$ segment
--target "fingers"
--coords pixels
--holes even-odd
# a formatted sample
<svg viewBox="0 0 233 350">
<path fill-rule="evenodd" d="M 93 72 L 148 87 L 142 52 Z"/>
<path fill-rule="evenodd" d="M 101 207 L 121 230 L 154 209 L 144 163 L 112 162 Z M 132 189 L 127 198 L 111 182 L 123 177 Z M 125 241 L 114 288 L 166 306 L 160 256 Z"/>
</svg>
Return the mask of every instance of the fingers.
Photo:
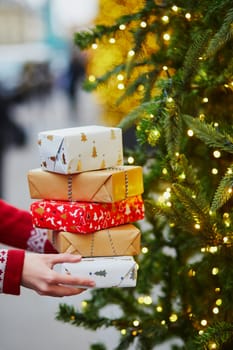
<svg viewBox="0 0 233 350">
<path fill-rule="evenodd" d="M 60 285 L 57 285 L 53 286 L 49 286 L 49 288 L 42 290 L 40 289 L 35 291 L 40 295 L 44 296 L 59 297 L 72 296 L 80 294 L 85 291 L 87 290 L 83 288 L 78 288 Z"/>
<path fill-rule="evenodd" d="M 66 262 L 78 262 L 80 261 L 82 257 L 79 255 L 63 253 L 59 253 L 61 254 L 49 254 L 47 255 L 49 262 L 50 260 L 52 264 L 56 264 Z"/>
<path fill-rule="evenodd" d="M 92 280 L 91 279 L 74 276 L 68 274 L 64 274 L 58 273 L 54 271 L 53 274 L 53 280 L 52 282 L 56 284 L 63 284 L 71 286 L 77 286 L 88 287 L 93 287 L 95 286 L 95 282 Z"/>
</svg>

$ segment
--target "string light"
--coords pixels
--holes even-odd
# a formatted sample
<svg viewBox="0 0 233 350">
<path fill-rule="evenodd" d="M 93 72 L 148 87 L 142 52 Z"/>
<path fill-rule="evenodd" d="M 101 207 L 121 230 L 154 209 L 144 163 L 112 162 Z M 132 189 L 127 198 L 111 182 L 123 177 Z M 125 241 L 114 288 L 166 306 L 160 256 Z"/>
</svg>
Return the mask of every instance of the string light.
<svg viewBox="0 0 233 350">
<path fill-rule="evenodd" d="M 93 75 L 90 75 L 88 78 L 88 79 L 90 82 L 94 82 L 96 79 L 97 78 Z"/>
<path fill-rule="evenodd" d="M 200 323 L 202 326 L 207 326 L 207 322 L 208 323 L 206 319 L 202 319 Z"/>
<path fill-rule="evenodd" d="M 214 125 L 214 126 L 216 129 L 219 125 L 219 123 L 215 122 Z"/>
<path fill-rule="evenodd" d="M 162 21 L 165 23 L 169 23 L 169 17 L 166 15 L 165 14 L 162 18 Z"/>
<path fill-rule="evenodd" d="M 168 67 L 167 66 L 163 66 L 162 70 L 163 69 L 165 71 L 169 70 L 168 69 Z"/>
<path fill-rule="evenodd" d="M 163 175 L 164 175 L 168 174 L 168 172 L 166 168 L 163 168 L 162 171 Z"/>
<path fill-rule="evenodd" d="M 215 268 L 212 268 L 212 275 L 217 275 L 219 273 L 219 269 L 217 267 L 213 267 Z"/>
<path fill-rule="evenodd" d="M 88 304 L 88 302 L 84 300 L 85 301 L 82 301 L 81 305 L 84 310 L 87 306 Z"/>
<path fill-rule="evenodd" d="M 143 254 L 147 254 L 149 250 L 148 249 L 147 247 L 142 247 L 141 251 Z"/>
<path fill-rule="evenodd" d="M 186 19 L 189 20 L 191 19 L 191 14 L 190 13 L 186 13 L 185 16 Z"/>
<path fill-rule="evenodd" d="M 125 86 L 123 83 L 119 83 L 117 86 L 118 89 L 120 90 L 124 90 Z"/>
<path fill-rule="evenodd" d="M 205 116 L 202 112 L 199 116 L 200 121 L 204 121 L 205 117 Z"/>
<path fill-rule="evenodd" d="M 174 323 L 175 322 L 176 322 L 178 318 L 177 314 L 173 313 L 174 314 L 171 314 L 169 318 L 170 322 Z"/>
<path fill-rule="evenodd" d="M 213 175 L 217 175 L 218 173 L 218 169 L 217 168 L 213 168 L 211 171 Z"/>
<path fill-rule="evenodd" d="M 217 344 L 215 342 L 211 342 L 210 344 L 209 342 L 208 348 L 209 346 L 209 350 L 212 350 L 217 349 Z"/>
<path fill-rule="evenodd" d="M 133 57 L 135 55 L 135 51 L 134 50 L 130 50 L 128 53 L 129 58 L 130 57 Z"/>
<path fill-rule="evenodd" d="M 127 162 L 128 160 L 128 164 L 133 164 L 134 162 L 134 158 L 131 156 L 129 156 Z"/>
<path fill-rule="evenodd" d="M 99 46 L 95 43 L 94 43 L 91 45 L 92 49 L 96 50 L 98 47 Z"/>
<path fill-rule="evenodd" d="M 218 298 L 220 299 L 217 299 L 215 303 L 216 303 L 217 306 L 221 306 L 222 304 L 222 299 Z"/>
<path fill-rule="evenodd" d="M 126 329 L 121 329 L 121 331 L 120 331 L 122 335 L 126 335 L 127 333 Z"/>
<path fill-rule="evenodd" d="M 146 28 L 147 27 L 147 23 L 144 21 L 143 20 L 140 24 L 141 28 Z"/>
<path fill-rule="evenodd" d="M 221 156 L 221 152 L 217 150 L 216 149 L 213 153 L 213 156 L 216 158 L 220 158 Z"/>
<path fill-rule="evenodd" d="M 194 134 L 193 130 L 190 129 L 187 131 L 187 135 L 190 137 L 192 137 Z"/>
<path fill-rule="evenodd" d="M 122 23 L 119 27 L 119 29 L 123 31 L 124 30 L 126 29 L 126 26 L 123 24 Z"/>
<path fill-rule="evenodd" d="M 216 287 L 215 290 L 216 293 L 220 293 L 221 289 L 218 287 Z"/>
<path fill-rule="evenodd" d="M 115 38 L 110 38 L 109 41 L 110 44 L 114 44 L 116 42 Z"/>
<path fill-rule="evenodd" d="M 156 311 L 160 313 L 164 310 L 163 309 L 162 306 L 157 305 L 159 306 L 156 307 Z"/>
<path fill-rule="evenodd" d="M 202 100 L 203 103 L 208 103 L 208 98 L 206 97 L 205 96 Z"/>
<path fill-rule="evenodd" d="M 199 230 L 201 226 L 200 225 L 199 223 L 196 223 L 194 226 L 195 229 L 198 230 Z"/>
<path fill-rule="evenodd" d="M 118 74 L 117 76 L 117 80 L 121 81 L 125 79 L 124 78 L 123 74 Z"/>
<path fill-rule="evenodd" d="M 172 8 L 173 11 L 176 12 L 178 11 L 178 7 L 175 5 L 173 5 Z"/>
<path fill-rule="evenodd" d="M 163 38 L 165 41 L 169 41 L 170 39 L 170 34 L 169 33 L 165 33 L 163 36 Z"/>
<path fill-rule="evenodd" d="M 218 307 L 214 307 L 212 310 L 212 311 L 214 314 L 218 314 L 219 312 L 219 308 Z"/>
<path fill-rule="evenodd" d="M 136 327 L 138 327 L 140 323 L 139 320 L 134 320 L 133 322 L 133 326 Z"/>
<path fill-rule="evenodd" d="M 166 321 L 164 320 L 162 320 L 161 323 L 161 325 L 166 325 Z"/>
</svg>

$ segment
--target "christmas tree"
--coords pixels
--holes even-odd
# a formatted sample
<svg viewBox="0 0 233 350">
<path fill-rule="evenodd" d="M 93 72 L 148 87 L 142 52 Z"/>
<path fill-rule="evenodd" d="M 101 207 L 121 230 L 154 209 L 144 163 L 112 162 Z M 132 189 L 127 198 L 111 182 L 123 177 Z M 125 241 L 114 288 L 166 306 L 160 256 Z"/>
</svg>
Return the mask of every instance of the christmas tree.
<svg viewBox="0 0 233 350">
<path fill-rule="evenodd" d="M 137 260 L 139 266 L 137 287 L 133 289 L 105 289 L 93 290 L 92 295 L 81 312 L 65 304 L 61 304 L 56 319 L 93 330 L 103 327 L 115 327 L 119 332 L 119 344 L 115 350 L 127 349 L 132 345 L 137 349 L 156 349 L 158 345 L 173 337 L 179 338 L 184 345 L 175 345 L 172 349 L 233 349 L 233 275 L 232 271 L 233 253 L 233 212 L 232 208 L 233 170 L 232 158 L 233 148 L 233 106 L 232 102 L 233 80 L 233 4 L 231 0 L 179 0 L 175 2 L 168 0 L 131 0 L 102 0 L 100 4 L 100 11 L 94 27 L 75 34 L 75 42 L 83 50 L 87 50 L 89 57 L 88 76 L 84 86 L 86 90 L 96 92 L 106 109 L 103 118 L 107 123 L 121 127 L 126 135 L 130 129 L 137 140 L 125 148 L 126 159 L 130 162 L 143 167 L 144 175 L 146 219 L 140 226 L 142 234 L 142 248 Z M 103 317 L 101 311 L 107 305 L 118 305 L 122 314 L 114 318 Z M 94 344 L 92 349 L 105 349 L 104 344 Z"/>
</svg>

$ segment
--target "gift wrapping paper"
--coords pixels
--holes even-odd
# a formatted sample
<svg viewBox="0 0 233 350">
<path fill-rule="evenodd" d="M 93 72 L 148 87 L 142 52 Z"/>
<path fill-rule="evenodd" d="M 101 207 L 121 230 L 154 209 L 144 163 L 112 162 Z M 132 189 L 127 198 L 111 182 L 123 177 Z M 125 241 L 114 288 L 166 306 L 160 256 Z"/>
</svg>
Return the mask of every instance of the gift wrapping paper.
<svg viewBox="0 0 233 350">
<path fill-rule="evenodd" d="M 143 176 L 142 167 L 138 166 L 131 166 L 125 165 L 103 170 L 98 170 L 85 172 L 74 174 L 60 174 L 48 171 L 45 171 L 40 168 L 30 170 L 27 175 L 30 194 L 30 198 L 39 199 L 63 200 L 78 201 L 82 201 L 106 203 L 111 203 L 119 201 L 129 197 L 142 194 L 144 189 L 143 186 Z"/>
<path fill-rule="evenodd" d="M 39 155 L 40 155 L 41 169 L 64 174 L 71 174 L 80 172 L 107 168 L 123 164 L 123 151 L 122 130 L 119 128 L 92 125 L 90 126 L 85 126 L 70 128 L 52 130 L 40 132 L 38 135 Z"/>
<path fill-rule="evenodd" d="M 106 257 L 86 258 L 82 258 L 81 262 L 75 263 L 65 263 L 61 264 L 61 272 L 71 275 L 77 276 L 81 278 L 90 278 L 96 282 L 95 288 L 128 287 L 135 287 L 137 280 L 137 265 L 133 257 L 127 256 L 122 256 L 120 257 Z M 79 285 L 78 287 L 83 287 Z"/>
<path fill-rule="evenodd" d="M 30 208 L 32 216 L 32 222 L 35 227 L 51 229 L 54 230 L 71 232 L 76 233 L 84 233 L 82 234 L 98 231 L 107 228 L 129 223 L 135 222 L 144 218 L 144 204 L 141 194 L 115 203 L 105 203 L 73 202 L 65 201 L 43 200 L 36 201 L 31 204 Z"/>
<path fill-rule="evenodd" d="M 141 232 L 137 227 L 131 224 L 127 224 L 114 227 L 88 234 L 89 235 L 76 234 L 68 232 L 48 230 L 48 238 L 58 252 L 63 253 L 78 254 L 84 257 L 109 256 L 134 256 L 140 254 L 140 248 Z"/>
</svg>

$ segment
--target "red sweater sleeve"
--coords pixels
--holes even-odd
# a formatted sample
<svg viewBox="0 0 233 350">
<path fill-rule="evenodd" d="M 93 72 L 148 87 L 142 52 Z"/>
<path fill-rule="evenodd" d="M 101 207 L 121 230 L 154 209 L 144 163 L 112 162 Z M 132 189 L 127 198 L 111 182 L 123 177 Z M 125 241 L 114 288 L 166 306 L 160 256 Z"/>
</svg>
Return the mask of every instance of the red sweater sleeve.
<svg viewBox="0 0 233 350">
<path fill-rule="evenodd" d="M 20 289 L 21 279 L 24 261 L 25 251 L 23 250 L 11 250 L 1 249 L 0 252 L 0 293 L 3 293 L 15 295 L 20 295 Z"/>
<path fill-rule="evenodd" d="M 2 200 L 0 200 L 0 242 L 13 247 L 27 250 L 42 253 L 55 253 L 56 251 L 51 244 L 47 238 L 47 231 L 39 229 L 33 227 L 32 220 L 30 212 L 25 210 L 19 209 L 9 204 Z"/>
</svg>

